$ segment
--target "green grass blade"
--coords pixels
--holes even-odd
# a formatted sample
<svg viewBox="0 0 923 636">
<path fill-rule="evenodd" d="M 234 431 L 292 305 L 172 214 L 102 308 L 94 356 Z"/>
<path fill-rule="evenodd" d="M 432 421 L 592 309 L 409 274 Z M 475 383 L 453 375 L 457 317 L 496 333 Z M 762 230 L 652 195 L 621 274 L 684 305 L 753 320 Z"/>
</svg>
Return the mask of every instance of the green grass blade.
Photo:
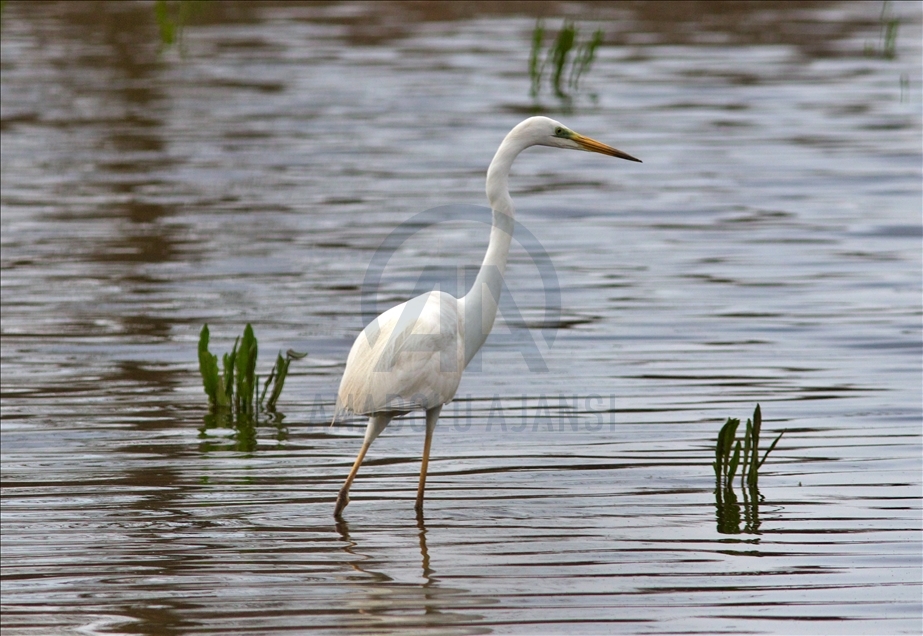
<svg viewBox="0 0 923 636">
<path fill-rule="evenodd" d="M 898 20 L 890 20 L 887 25 L 883 49 L 883 56 L 887 59 L 894 59 L 896 56 L 896 42 L 898 29 L 900 24 Z"/>
<path fill-rule="evenodd" d="M 208 347 L 210 334 L 206 323 L 200 333 L 200 337 L 198 347 L 199 370 L 202 377 L 204 389 L 209 399 L 209 403 L 212 408 L 216 407 L 218 403 L 219 372 L 217 362 L 217 357 L 209 352 Z"/>
<path fill-rule="evenodd" d="M 237 338 L 230 353 L 223 356 L 223 364 L 224 372 L 223 377 L 224 383 L 223 402 L 222 406 L 230 407 L 233 405 L 235 397 L 234 391 L 235 387 L 235 376 L 236 360 L 238 353 L 238 348 L 239 338 Z"/>
<path fill-rule="evenodd" d="M 749 418 L 746 423 L 746 427 L 743 442 L 743 451 L 741 471 L 741 487 L 743 487 L 746 479 L 749 479 L 749 469 L 751 457 L 752 431 L 752 422 Z"/>
<path fill-rule="evenodd" d="M 544 22 L 538 19 L 532 33 L 532 46 L 529 59 L 530 95 L 534 100 L 538 96 L 541 86 L 541 80 L 544 69 L 544 64 L 539 65 L 539 58 L 544 39 Z"/>
<path fill-rule="evenodd" d="M 737 428 L 739 425 L 739 420 L 734 418 L 729 418 L 719 433 L 718 444 L 716 450 L 720 459 L 723 463 L 729 457 L 730 453 L 736 433 Z"/>
<path fill-rule="evenodd" d="M 157 0 L 154 4 L 154 13 L 158 25 L 161 41 L 165 45 L 170 45 L 174 43 L 176 38 L 177 25 L 170 13 L 169 7 L 166 0 Z"/>
<path fill-rule="evenodd" d="M 551 52 L 552 62 L 553 66 L 552 75 L 552 86 L 556 95 L 560 98 L 567 98 L 568 96 L 561 86 L 561 80 L 567 61 L 576 39 L 578 31 L 573 22 L 568 21 L 562 26 Z"/>
<path fill-rule="evenodd" d="M 288 371 L 290 360 L 282 357 L 281 353 L 277 357 L 276 367 L 278 370 L 271 394 L 266 407 L 268 411 L 274 411 L 278 400 L 281 394 Z"/>
<path fill-rule="evenodd" d="M 882 4 L 882 10 L 879 18 L 881 26 L 881 40 L 882 48 L 881 55 L 886 59 L 894 59 L 896 55 L 896 42 L 897 34 L 900 23 L 900 19 L 892 16 L 890 10 L 891 3 L 887 1 Z"/>
<path fill-rule="evenodd" d="M 258 401 L 259 406 L 263 406 L 268 389 L 274 378 L 278 367 L 278 361 L 274 367 L 273 367 L 264 384 L 263 389 Z"/>
<path fill-rule="evenodd" d="M 255 405 L 258 389 L 258 383 L 256 375 L 256 367 L 258 347 L 254 340 L 251 350 L 248 362 L 247 375 L 246 394 L 248 401 L 248 412 L 253 413 L 255 410 Z"/>
<path fill-rule="evenodd" d="M 733 418 L 728 418 L 725 424 L 720 429 L 715 449 L 716 457 L 714 465 L 716 473 L 716 477 L 726 476 L 727 472 L 729 459 L 739 421 Z"/>
<path fill-rule="evenodd" d="M 749 468 L 748 483 L 752 486 L 756 486 L 758 480 L 759 456 L 759 440 L 762 420 L 761 415 L 761 410 L 759 404 L 757 404 L 753 415 L 751 454 L 749 461 Z"/>
<path fill-rule="evenodd" d="M 255 371 L 258 352 L 258 345 L 251 325 L 248 323 L 245 328 L 236 362 L 237 384 L 237 392 L 235 404 L 235 410 L 240 413 L 253 413 L 254 406 Z"/>
<path fill-rule="evenodd" d="M 576 91 L 578 87 L 580 79 L 584 73 L 590 69 L 595 58 L 597 48 L 599 47 L 603 40 L 603 33 L 602 29 L 597 29 L 590 40 L 581 45 L 571 67 L 568 83 L 570 89 Z"/>
<path fill-rule="evenodd" d="M 734 449 L 734 453 L 730 461 L 726 483 L 731 483 L 734 479 L 740 458 L 741 450 L 741 444 L 738 439 Z"/>
<path fill-rule="evenodd" d="M 785 431 L 783 430 L 772 443 L 764 455 L 762 459 L 759 463 L 760 468 L 766 460 L 770 452 L 775 448 L 777 444 L 780 440 Z"/>
</svg>

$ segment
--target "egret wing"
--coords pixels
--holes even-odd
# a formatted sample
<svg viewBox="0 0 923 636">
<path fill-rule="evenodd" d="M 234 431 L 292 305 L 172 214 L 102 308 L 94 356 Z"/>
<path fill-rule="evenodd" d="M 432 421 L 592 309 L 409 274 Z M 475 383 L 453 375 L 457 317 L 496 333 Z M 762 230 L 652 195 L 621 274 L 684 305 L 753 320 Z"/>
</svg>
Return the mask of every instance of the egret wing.
<svg viewBox="0 0 923 636">
<path fill-rule="evenodd" d="M 338 395 L 337 409 L 362 414 L 381 412 L 406 412 L 418 409 L 427 409 L 446 403 L 454 397 L 464 368 L 463 331 L 459 319 L 457 299 L 446 293 L 432 292 L 412 299 L 385 312 L 363 330 L 354 343 L 349 355 Z"/>
</svg>

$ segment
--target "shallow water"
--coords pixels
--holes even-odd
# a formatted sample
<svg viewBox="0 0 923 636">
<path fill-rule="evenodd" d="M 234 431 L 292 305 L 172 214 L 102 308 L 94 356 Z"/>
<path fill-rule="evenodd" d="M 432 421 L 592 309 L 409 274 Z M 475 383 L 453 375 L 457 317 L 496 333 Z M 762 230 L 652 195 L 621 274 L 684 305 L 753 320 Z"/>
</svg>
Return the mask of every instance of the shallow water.
<svg viewBox="0 0 923 636">
<path fill-rule="evenodd" d="M 526 67 L 535 15 L 519 5 L 330 5 L 220 4 L 199 14 L 178 47 L 161 51 L 151 8 L 142 4 L 10 4 L 4 8 L 2 30 L 2 399 L 2 625 L 4 634 L 143 634 L 320 632 L 435 633 L 919 633 L 921 629 L 921 428 L 923 257 L 921 221 L 921 11 L 918 3 L 892 3 L 888 10 L 900 19 L 895 60 L 882 57 L 881 3 L 711 4 L 545 5 L 549 29 L 566 13 L 605 30 L 606 40 L 573 105 L 542 95 L 544 112 L 643 159 L 643 164 L 535 148 L 518 159 L 511 182 L 519 220 L 503 316 L 435 432 L 424 523 L 412 512 L 422 440 L 422 417 L 394 421 L 371 449 L 342 524 L 331 518 L 335 495 L 360 445 L 361 421 L 328 427 L 345 356 L 368 311 L 385 308 L 439 282 L 454 294 L 481 259 L 487 236 L 483 173 L 504 132 L 533 110 Z M 202 323 L 212 328 L 212 351 L 226 351 L 248 320 L 261 340 L 263 374 L 278 348 L 310 352 L 293 367 L 280 403 L 284 421 L 259 427 L 255 447 L 232 429 L 208 428 L 194 351 Z M 759 505 L 718 510 L 712 467 L 714 440 L 725 417 L 748 417 L 758 402 L 765 413 L 763 444 L 786 431 L 761 471 Z M 364 281 L 381 282 L 363 301 Z"/>
</svg>

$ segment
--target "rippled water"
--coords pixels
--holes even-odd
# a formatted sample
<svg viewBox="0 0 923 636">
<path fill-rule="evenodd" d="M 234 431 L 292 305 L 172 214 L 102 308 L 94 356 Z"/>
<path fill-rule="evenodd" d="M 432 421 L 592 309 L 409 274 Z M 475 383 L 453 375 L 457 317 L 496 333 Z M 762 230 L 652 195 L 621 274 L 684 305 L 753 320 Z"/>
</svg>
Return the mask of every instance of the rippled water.
<svg viewBox="0 0 923 636">
<path fill-rule="evenodd" d="M 921 12 L 919 3 L 893 3 L 885 10 L 900 20 L 895 59 L 886 59 L 881 3 L 485 5 L 217 3 L 198 15 L 178 46 L 161 51 L 150 4 L 7 4 L 2 11 L 2 623 L 4 634 L 105 633 L 143 634 L 323 632 L 550 633 L 919 633 L 921 629 L 921 440 L 923 253 L 921 222 Z M 435 282 L 465 280 L 458 268 L 477 266 L 486 244 L 483 173 L 504 132 L 533 110 L 526 69 L 536 10 L 554 31 L 564 14 L 606 31 L 606 42 L 572 106 L 543 94 L 543 111 L 645 160 L 639 166 L 594 155 L 533 149 L 518 159 L 511 182 L 521 224 L 506 280 L 512 301 L 435 433 L 424 523 L 412 511 L 423 436 L 421 417 L 395 421 L 371 449 L 341 524 L 331 518 L 335 495 L 359 447 L 363 424 L 328 426 L 346 353 L 372 300 L 382 309 Z M 200 326 L 209 322 L 214 350 L 226 350 L 248 320 L 257 329 L 266 364 L 276 349 L 302 349 L 280 401 L 283 423 L 259 428 L 255 450 L 231 429 L 207 428 L 194 351 Z M 764 410 L 764 441 L 787 431 L 761 471 L 759 507 L 716 508 L 713 442 L 725 417 L 748 417 L 758 401 Z M 402 227 L 409 236 L 381 261 L 381 246 Z M 382 284 L 363 305 L 362 285 L 370 271 Z M 414 215 L 449 203 L 435 218 Z"/>
</svg>

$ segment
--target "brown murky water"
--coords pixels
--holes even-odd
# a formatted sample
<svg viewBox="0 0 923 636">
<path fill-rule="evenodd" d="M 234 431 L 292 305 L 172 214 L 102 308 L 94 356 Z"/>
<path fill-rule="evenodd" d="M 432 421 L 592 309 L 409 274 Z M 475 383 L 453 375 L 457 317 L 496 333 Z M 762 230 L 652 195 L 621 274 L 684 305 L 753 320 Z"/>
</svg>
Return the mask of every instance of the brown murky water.
<svg viewBox="0 0 923 636">
<path fill-rule="evenodd" d="M 921 222 L 921 9 L 918 3 L 882 3 L 320 4 L 215 3 L 202 10 L 177 47 L 161 51 L 151 4 L 7 3 L 2 17 L 2 577 L 3 634 L 376 633 L 921 633 L 921 440 L 923 253 Z M 333 499 L 359 447 L 362 424 L 328 426 L 345 355 L 372 304 L 382 309 L 436 283 L 461 286 L 486 246 L 483 173 L 504 132 L 533 110 L 526 70 L 536 11 L 554 32 L 565 14 L 607 36 L 572 105 L 542 94 L 544 112 L 645 160 L 641 165 L 537 148 L 519 158 L 511 181 L 521 223 L 507 279 L 511 304 L 435 432 L 425 522 L 418 526 L 412 508 L 423 435 L 421 417 L 395 421 L 373 447 L 341 525 L 332 520 Z M 199 328 L 209 322 L 214 350 L 224 351 L 249 320 L 260 338 L 264 367 L 277 349 L 303 350 L 280 401 L 285 420 L 258 428 L 255 442 L 228 428 L 206 428 L 195 351 Z M 747 418 L 758 401 L 764 411 L 764 439 L 788 431 L 761 471 L 759 506 L 717 509 L 712 465 L 714 437 L 726 416 Z M 884 57 L 888 16 L 899 20 L 894 59 Z M 363 283 L 380 279 L 376 293 L 362 301 Z"/>
</svg>

